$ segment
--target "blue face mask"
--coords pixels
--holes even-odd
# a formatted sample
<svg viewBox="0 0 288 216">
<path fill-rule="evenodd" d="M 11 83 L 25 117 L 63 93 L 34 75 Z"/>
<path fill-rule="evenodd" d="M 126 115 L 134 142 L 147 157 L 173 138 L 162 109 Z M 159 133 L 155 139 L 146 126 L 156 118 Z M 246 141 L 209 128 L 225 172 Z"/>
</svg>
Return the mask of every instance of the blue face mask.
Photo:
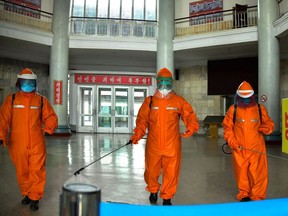
<svg viewBox="0 0 288 216">
<path fill-rule="evenodd" d="M 20 81 L 20 86 L 22 91 L 25 92 L 29 93 L 35 90 L 36 88 L 36 80 L 27 80 L 25 79 Z"/>
<path fill-rule="evenodd" d="M 35 90 L 35 87 L 28 85 L 24 85 L 26 86 L 21 86 L 21 90 L 24 92 L 29 93 Z"/>
</svg>

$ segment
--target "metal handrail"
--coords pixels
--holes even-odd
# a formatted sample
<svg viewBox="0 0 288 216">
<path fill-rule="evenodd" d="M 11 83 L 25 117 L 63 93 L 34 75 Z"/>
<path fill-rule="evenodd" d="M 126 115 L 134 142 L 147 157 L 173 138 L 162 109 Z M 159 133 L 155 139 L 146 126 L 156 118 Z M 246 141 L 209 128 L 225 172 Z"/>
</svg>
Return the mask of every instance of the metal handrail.
<svg viewBox="0 0 288 216">
<path fill-rule="evenodd" d="M 45 31 L 51 32 L 52 26 L 52 20 L 53 14 L 51 13 L 40 10 L 35 9 L 14 3 L 4 0 L 0 0 L 0 20 L 28 27 Z"/>
<path fill-rule="evenodd" d="M 131 36 L 136 37 L 145 37 L 156 38 L 158 33 L 158 22 L 155 20 L 127 19 L 119 18 L 86 17 L 70 16 L 70 35 L 88 35 L 121 37 L 127 37 Z M 247 11 L 242 12 L 238 12 L 234 9 L 197 15 L 175 19 L 175 37 L 178 37 L 209 32 L 248 27 L 257 26 L 257 16 L 258 18 L 257 6 L 247 7 Z M 53 14 L 45 11 L 35 9 L 4 0 L 0 0 L 0 20 L 30 27 L 45 31 L 52 32 L 52 20 Z M 279 10 L 279 18 L 288 12 L 288 0 L 278 0 Z M 7 5 L 10 5 L 15 8 L 11 11 L 6 9 Z M 23 11 L 28 13 L 28 16 L 23 14 Z M 29 15 L 29 10 L 31 14 Z"/>
<path fill-rule="evenodd" d="M 129 36 L 136 37 L 155 38 L 157 35 L 158 24 L 157 21 L 153 20 L 130 19 L 114 18 L 92 17 L 86 17 L 70 16 L 70 35 L 91 35 L 102 36 L 131 37 Z"/>
<path fill-rule="evenodd" d="M 178 37 L 185 36 L 202 33 L 227 30 L 231 29 L 249 27 L 253 26 L 257 26 L 257 16 L 258 18 L 257 6 L 247 7 L 247 10 L 241 11 L 236 11 L 236 9 L 226 10 L 218 12 L 215 12 L 198 15 L 191 16 L 177 19 L 175 19 L 175 36 Z"/>
</svg>

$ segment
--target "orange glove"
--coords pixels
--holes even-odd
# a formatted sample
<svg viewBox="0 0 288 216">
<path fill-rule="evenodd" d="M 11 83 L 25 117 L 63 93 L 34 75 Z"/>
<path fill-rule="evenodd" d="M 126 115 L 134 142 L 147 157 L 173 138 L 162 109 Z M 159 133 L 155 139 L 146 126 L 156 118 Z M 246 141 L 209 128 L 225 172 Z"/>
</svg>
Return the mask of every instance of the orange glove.
<svg viewBox="0 0 288 216">
<path fill-rule="evenodd" d="M 130 138 L 131 143 L 134 144 L 138 144 L 138 142 L 140 139 L 139 135 L 133 134 Z"/>
<path fill-rule="evenodd" d="M 191 130 L 187 129 L 186 129 L 185 133 L 181 134 L 182 139 L 183 138 L 186 138 L 192 136 L 193 132 Z"/>
<path fill-rule="evenodd" d="M 53 134 L 54 130 L 52 128 L 48 127 L 46 128 L 44 128 L 44 132 L 50 134 L 50 135 Z"/>
<path fill-rule="evenodd" d="M 235 150 L 237 152 L 241 152 L 239 151 L 243 148 L 242 147 L 238 145 L 236 140 L 234 139 L 228 139 L 228 145 L 229 145 L 231 149 Z"/>
<path fill-rule="evenodd" d="M 269 133 L 269 128 L 267 126 L 263 125 L 261 125 L 258 130 L 260 133 L 267 134 Z"/>
</svg>

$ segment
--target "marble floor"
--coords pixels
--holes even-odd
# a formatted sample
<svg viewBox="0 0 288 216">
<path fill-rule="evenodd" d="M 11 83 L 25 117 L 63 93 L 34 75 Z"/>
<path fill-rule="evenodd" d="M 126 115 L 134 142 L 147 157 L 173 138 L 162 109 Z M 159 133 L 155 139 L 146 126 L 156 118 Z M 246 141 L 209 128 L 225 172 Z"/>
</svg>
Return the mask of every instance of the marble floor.
<svg viewBox="0 0 288 216">
<path fill-rule="evenodd" d="M 22 206 L 20 202 L 22 198 L 16 181 L 15 172 L 6 148 L 0 147 L 0 216 L 27 216 L 31 215 L 44 216 L 54 216 L 59 215 L 60 207 L 60 196 L 63 191 L 63 184 L 71 182 L 85 182 L 97 185 L 101 190 L 101 201 L 145 205 L 150 205 L 148 198 L 149 194 L 145 189 L 146 185 L 143 178 L 144 162 L 145 139 L 141 140 L 138 145 L 124 145 L 129 141 L 130 134 L 96 134 L 74 133 L 69 137 L 47 136 L 47 159 L 46 163 L 47 179 L 44 198 L 40 200 L 39 210 L 35 212 L 31 211 L 28 206 Z M 182 164 L 179 184 L 177 192 L 172 201 L 173 205 L 189 205 L 223 203 L 237 202 L 235 197 L 237 190 L 233 174 L 231 156 L 223 153 L 221 147 L 224 142 L 223 138 L 210 138 L 206 136 L 197 135 L 189 138 L 182 139 Z M 269 172 L 269 185 L 267 193 L 267 199 L 281 198 L 288 197 L 288 155 L 281 152 L 281 144 L 267 144 Z M 84 168 L 78 175 L 74 175 L 80 168 Z M 158 200 L 160 206 L 163 200 Z"/>
</svg>

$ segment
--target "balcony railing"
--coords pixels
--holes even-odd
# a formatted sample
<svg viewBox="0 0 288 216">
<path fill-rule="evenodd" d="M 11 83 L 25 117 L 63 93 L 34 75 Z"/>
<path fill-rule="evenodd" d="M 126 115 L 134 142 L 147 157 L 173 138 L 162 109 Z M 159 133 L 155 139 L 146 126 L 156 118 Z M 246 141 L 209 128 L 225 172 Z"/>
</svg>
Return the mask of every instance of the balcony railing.
<svg viewBox="0 0 288 216">
<path fill-rule="evenodd" d="M 193 16 L 177 19 L 175 21 L 175 37 L 183 36 L 192 35 L 201 33 L 212 32 L 231 29 L 242 28 L 246 27 L 257 26 L 257 6 L 252 7 L 247 7 L 245 10 L 237 11 L 235 9 L 218 12 L 213 13 L 209 13 L 197 16 Z"/>
<path fill-rule="evenodd" d="M 131 37 L 156 38 L 158 33 L 158 25 L 157 21 L 138 20 L 128 19 L 115 19 L 84 17 L 70 17 L 70 35 L 77 35 L 101 36 L 120 37 Z M 248 7 L 243 12 L 235 9 L 222 11 L 221 12 L 206 14 L 199 16 L 194 16 L 177 19 L 175 19 L 175 36 L 178 37 L 203 33 L 248 27 L 257 26 L 257 6 Z M 30 8 L 4 0 L 0 0 L 0 20 L 7 22 L 45 31 L 50 32 L 52 31 L 52 20 L 53 14 L 43 11 Z M 279 8 L 279 18 L 288 12 L 288 0 L 277 0 Z"/>
<path fill-rule="evenodd" d="M 29 27 L 32 28 L 41 30 L 51 32 L 52 20 L 52 18 L 53 14 L 39 10 L 34 9 L 17 4 L 16 4 L 6 1 L 1 0 L 0 3 L 0 20 Z"/>
<path fill-rule="evenodd" d="M 153 21 L 129 19 L 115 19 L 84 17 L 70 17 L 70 35 L 92 35 L 101 36 L 122 37 L 120 36 L 127 37 L 131 36 L 136 37 L 156 38 L 157 34 L 157 22 Z"/>
</svg>

